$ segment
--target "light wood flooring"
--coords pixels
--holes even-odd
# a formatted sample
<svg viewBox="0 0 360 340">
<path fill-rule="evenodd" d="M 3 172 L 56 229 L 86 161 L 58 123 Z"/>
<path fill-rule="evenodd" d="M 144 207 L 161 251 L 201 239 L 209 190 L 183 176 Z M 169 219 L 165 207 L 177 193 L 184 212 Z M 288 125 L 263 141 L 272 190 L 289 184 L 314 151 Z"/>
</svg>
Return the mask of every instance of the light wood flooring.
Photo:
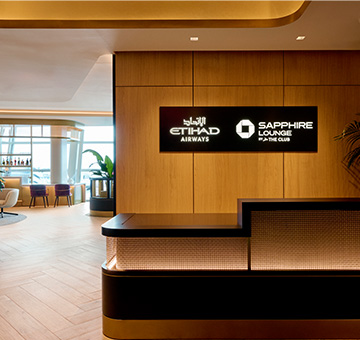
<svg viewBox="0 0 360 340">
<path fill-rule="evenodd" d="M 43 208 L 15 207 L 7 210 L 27 215 L 26 219 L 20 222 L 0 227 L 0 340 L 7 340 L 100 340 L 109 339 L 102 335 L 101 284 L 101 265 L 105 259 L 105 237 L 101 235 L 101 225 L 110 218 L 89 216 L 88 202 L 70 207 L 64 206 Z"/>
</svg>

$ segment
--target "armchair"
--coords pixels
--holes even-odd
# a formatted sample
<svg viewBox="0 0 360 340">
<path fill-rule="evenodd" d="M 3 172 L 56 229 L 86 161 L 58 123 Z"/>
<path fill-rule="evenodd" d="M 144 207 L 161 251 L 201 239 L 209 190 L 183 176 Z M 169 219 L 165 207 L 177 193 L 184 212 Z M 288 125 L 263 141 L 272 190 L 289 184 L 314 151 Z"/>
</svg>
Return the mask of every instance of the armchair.
<svg viewBox="0 0 360 340">
<path fill-rule="evenodd" d="M 0 212 L 1 218 L 4 218 L 3 214 L 18 215 L 17 213 L 4 212 L 3 209 L 13 207 L 17 202 L 19 194 L 19 189 L 11 188 L 3 188 L 1 192 L 0 193 Z"/>
</svg>

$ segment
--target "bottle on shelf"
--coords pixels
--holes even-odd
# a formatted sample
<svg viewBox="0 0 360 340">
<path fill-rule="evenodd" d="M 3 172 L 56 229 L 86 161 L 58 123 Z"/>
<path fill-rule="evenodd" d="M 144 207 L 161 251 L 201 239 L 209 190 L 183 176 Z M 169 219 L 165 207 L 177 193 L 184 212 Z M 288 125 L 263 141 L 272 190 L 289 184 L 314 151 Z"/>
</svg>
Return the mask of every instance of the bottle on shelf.
<svg viewBox="0 0 360 340">
<path fill-rule="evenodd" d="M 7 156 L 5 159 L 5 156 L 1 156 L 0 163 L 0 165 L 5 166 L 31 166 L 32 159 L 29 157 L 25 159 L 26 158 Z"/>
</svg>

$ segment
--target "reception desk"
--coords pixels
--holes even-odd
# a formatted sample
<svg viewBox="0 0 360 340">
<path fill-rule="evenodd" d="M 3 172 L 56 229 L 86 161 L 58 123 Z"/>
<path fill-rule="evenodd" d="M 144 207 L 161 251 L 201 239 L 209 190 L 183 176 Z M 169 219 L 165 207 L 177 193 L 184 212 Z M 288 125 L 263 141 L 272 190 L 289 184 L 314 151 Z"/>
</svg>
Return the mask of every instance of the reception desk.
<svg viewBox="0 0 360 340">
<path fill-rule="evenodd" d="M 358 309 L 360 280 L 360 200 L 239 200 L 238 214 L 119 214 L 102 226 L 102 234 L 106 237 L 107 249 L 106 259 L 102 271 L 103 293 L 103 331 L 106 336 L 116 339 L 249 339 L 270 338 L 285 339 L 298 338 L 357 339 L 360 333 L 360 313 Z"/>
</svg>

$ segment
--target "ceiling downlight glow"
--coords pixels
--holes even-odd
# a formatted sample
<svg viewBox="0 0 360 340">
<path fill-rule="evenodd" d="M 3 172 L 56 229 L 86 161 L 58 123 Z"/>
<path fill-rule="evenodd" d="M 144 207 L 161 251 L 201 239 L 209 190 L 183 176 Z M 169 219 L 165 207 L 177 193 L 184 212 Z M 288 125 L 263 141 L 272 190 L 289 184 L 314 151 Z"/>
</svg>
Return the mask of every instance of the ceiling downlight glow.
<svg viewBox="0 0 360 340">
<path fill-rule="evenodd" d="M 190 41 L 197 42 L 199 39 L 200 38 L 196 36 L 192 36 L 191 38 L 190 36 Z"/>
</svg>

